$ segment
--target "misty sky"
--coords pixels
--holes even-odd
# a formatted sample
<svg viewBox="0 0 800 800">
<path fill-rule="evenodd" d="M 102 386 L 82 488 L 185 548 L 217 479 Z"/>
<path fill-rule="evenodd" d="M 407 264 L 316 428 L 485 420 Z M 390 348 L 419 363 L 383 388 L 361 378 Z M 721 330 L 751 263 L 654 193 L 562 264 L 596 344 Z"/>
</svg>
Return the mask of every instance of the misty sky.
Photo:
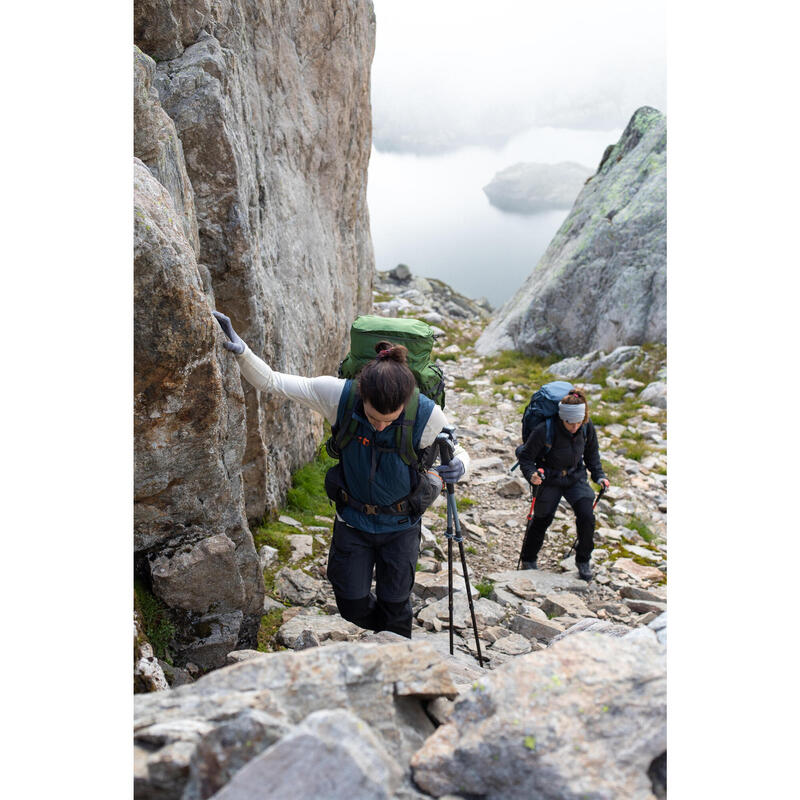
<svg viewBox="0 0 800 800">
<path fill-rule="evenodd" d="M 640 105 L 651 104 L 666 114 L 665 3 L 660 0 L 574 0 L 564 3 L 535 0 L 494 0 L 490 3 L 467 0 L 373 0 L 377 20 L 376 49 L 372 72 L 373 140 L 377 149 L 421 153 L 443 152 L 467 144 L 501 145 L 512 135 L 533 126 L 544 126 L 593 130 L 621 129 Z"/>
</svg>

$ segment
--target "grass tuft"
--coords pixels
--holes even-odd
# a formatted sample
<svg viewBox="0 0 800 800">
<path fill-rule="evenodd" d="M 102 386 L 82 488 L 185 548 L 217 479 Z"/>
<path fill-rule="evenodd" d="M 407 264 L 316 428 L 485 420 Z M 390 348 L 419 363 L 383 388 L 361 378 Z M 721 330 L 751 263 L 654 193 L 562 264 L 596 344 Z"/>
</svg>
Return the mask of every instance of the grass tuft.
<svg viewBox="0 0 800 800">
<path fill-rule="evenodd" d="M 456 506 L 458 511 L 462 512 L 477 504 L 477 501 L 467 496 L 462 496 L 456 498 Z"/>
</svg>

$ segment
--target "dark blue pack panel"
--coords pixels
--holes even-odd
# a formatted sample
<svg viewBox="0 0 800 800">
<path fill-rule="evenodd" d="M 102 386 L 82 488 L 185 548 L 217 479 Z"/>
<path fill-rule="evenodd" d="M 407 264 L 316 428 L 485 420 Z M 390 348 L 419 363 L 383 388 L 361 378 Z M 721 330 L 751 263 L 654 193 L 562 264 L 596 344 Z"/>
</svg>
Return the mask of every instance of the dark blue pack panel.
<svg viewBox="0 0 800 800">
<path fill-rule="evenodd" d="M 544 385 L 533 394 L 530 401 L 523 414 L 522 423 L 522 442 L 526 442 L 533 428 L 540 423 L 555 416 L 558 411 L 558 404 L 569 391 L 573 389 L 573 385 L 566 381 L 553 381 Z"/>
</svg>

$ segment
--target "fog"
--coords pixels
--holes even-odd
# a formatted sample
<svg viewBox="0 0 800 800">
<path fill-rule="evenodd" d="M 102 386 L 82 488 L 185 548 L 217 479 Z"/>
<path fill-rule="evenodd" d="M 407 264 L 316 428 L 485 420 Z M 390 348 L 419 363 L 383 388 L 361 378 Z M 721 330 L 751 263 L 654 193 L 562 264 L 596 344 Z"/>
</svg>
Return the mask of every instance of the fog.
<svg viewBox="0 0 800 800">
<path fill-rule="evenodd" d="M 513 0 L 496 0 L 492 3 L 448 0 L 374 0 L 377 23 L 376 48 L 372 72 L 373 143 L 379 151 L 426 153 L 446 152 L 467 144 L 501 146 L 512 136 L 534 126 L 594 130 L 623 128 L 635 109 L 649 104 L 666 113 L 665 46 L 665 3 L 660 0 L 612 0 L 602 3 L 581 0 L 565 3 Z"/>
<path fill-rule="evenodd" d="M 637 107 L 652 105 L 665 113 L 665 9 L 662 0 L 618 0 L 560 3 L 531 1 L 375 0 L 376 46 L 372 72 L 373 146 L 367 185 L 376 268 L 384 270 L 405 262 L 415 274 L 442 279 L 470 298 L 487 297 L 494 306 L 502 305 L 525 282 L 569 211 L 550 208 L 524 217 L 492 208 L 482 189 L 496 173 L 518 162 L 555 163 L 572 160 L 595 170 L 607 145 L 615 143 Z"/>
</svg>

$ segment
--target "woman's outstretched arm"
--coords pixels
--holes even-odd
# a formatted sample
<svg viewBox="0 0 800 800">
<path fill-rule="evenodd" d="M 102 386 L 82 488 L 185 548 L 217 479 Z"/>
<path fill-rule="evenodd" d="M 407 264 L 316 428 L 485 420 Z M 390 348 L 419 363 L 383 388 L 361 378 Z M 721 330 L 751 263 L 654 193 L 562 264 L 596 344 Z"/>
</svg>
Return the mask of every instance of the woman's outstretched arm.
<svg viewBox="0 0 800 800">
<path fill-rule="evenodd" d="M 229 340 L 224 346 L 235 354 L 243 376 L 257 390 L 280 394 L 309 407 L 323 415 L 331 424 L 335 424 L 339 401 L 345 381 L 331 376 L 323 376 L 308 378 L 274 371 L 265 361 L 253 353 L 243 340 L 234 331 L 229 319 L 225 315 L 215 311 L 213 313 Z"/>
</svg>

